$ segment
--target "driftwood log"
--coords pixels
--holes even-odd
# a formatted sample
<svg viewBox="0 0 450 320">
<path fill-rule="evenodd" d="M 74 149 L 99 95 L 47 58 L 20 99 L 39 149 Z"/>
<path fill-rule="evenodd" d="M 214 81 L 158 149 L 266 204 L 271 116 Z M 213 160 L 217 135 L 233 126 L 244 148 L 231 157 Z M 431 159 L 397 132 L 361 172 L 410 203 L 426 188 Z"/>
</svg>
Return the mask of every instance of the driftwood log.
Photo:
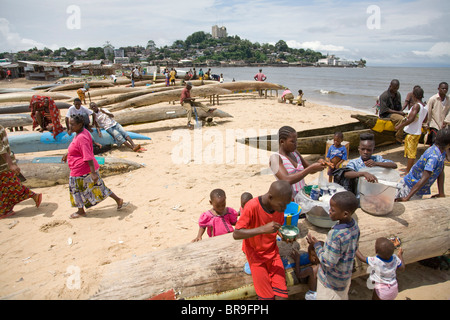
<svg viewBox="0 0 450 320">
<path fill-rule="evenodd" d="M 246 259 L 241 249 L 242 242 L 234 240 L 231 233 L 193 243 L 189 243 L 110 264 L 105 270 L 104 276 L 97 292 L 91 299 L 148 299 L 161 293 L 172 289 L 178 294 L 178 298 L 208 298 L 219 297 L 229 299 L 254 295 L 251 276 L 244 273 L 243 269 Z M 375 240 L 380 237 L 398 236 L 401 240 L 406 264 L 445 254 L 450 247 L 449 221 L 450 213 L 450 198 L 437 198 L 395 204 L 393 212 L 385 216 L 372 216 L 359 209 L 355 212 L 354 217 L 358 222 L 361 233 L 359 248 L 365 256 L 375 256 Z M 321 240 L 325 240 L 329 229 L 317 228 L 305 220 L 299 220 L 300 235 L 293 244 L 279 243 L 281 257 L 288 257 L 294 247 L 301 252 L 307 252 L 307 243 L 305 237 L 309 232 Z M 309 289 L 303 284 L 296 284 L 295 278 L 292 284 L 288 284 L 288 292 L 293 293 L 305 292 Z M 367 274 L 366 265 L 355 260 L 354 278 Z"/>
</svg>

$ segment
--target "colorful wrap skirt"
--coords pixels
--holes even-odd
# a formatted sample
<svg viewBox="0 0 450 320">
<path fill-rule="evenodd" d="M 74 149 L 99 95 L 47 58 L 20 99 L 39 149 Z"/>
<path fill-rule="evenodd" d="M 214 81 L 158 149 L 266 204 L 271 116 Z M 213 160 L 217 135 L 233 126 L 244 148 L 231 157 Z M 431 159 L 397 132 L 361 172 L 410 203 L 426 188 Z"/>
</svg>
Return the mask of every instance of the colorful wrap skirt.
<svg viewBox="0 0 450 320">
<path fill-rule="evenodd" d="M 70 200 L 72 207 L 83 208 L 83 207 L 88 208 L 94 206 L 98 203 L 102 201 L 112 194 L 111 190 L 105 186 L 104 182 L 100 176 L 98 171 L 95 172 L 99 175 L 98 183 L 95 183 L 89 174 L 77 177 L 69 176 L 69 182 Z"/>
<path fill-rule="evenodd" d="M 0 216 L 7 214 L 13 210 L 14 206 L 18 203 L 33 197 L 36 194 L 27 187 L 23 185 L 17 175 L 12 171 L 9 170 L 4 172 L 0 173 Z"/>
</svg>

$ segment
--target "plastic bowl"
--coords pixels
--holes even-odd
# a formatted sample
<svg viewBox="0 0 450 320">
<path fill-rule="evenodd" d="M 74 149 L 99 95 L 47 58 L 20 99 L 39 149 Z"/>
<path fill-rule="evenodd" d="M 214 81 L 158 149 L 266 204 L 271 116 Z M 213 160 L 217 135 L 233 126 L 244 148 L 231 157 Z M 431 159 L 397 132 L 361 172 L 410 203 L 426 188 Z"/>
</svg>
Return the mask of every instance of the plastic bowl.
<svg viewBox="0 0 450 320">
<path fill-rule="evenodd" d="M 299 234 L 299 230 L 296 226 L 286 225 L 287 226 L 282 226 L 279 230 L 281 235 L 284 240 L 294 240 L 297 236 Z"/>
</svg>

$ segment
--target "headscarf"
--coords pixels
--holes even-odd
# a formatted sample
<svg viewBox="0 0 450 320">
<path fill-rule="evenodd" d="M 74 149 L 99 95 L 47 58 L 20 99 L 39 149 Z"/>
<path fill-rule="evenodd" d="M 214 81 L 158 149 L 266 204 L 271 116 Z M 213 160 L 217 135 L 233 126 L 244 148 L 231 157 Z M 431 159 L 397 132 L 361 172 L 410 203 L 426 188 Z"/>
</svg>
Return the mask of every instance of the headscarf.
<svg viewBox="0 0 450 320">
<path fill-rule="evenodd" d="M 51 121 L 53 125 L 53 129 L 52 134 L 54 138 L 60 133 L 64 131 L 64 130 L 60 122 L 60 114 L 59 110 L 54 101 L 51 97 L 35 95 L 33 95 L 30 101 L 30 110 L 33 111 L 33 104 L 36 103 L 36 109 L 40 109 L 44 117 L 46 116 L 44 108 L 44 100 L 47 98 L 49 102 L 48 107 L 49 112 Z M 38 123 L 33 112 L 31 112 L 31 116 L 33 120 L 33 131 L 38 125 Z"/>
</svg>

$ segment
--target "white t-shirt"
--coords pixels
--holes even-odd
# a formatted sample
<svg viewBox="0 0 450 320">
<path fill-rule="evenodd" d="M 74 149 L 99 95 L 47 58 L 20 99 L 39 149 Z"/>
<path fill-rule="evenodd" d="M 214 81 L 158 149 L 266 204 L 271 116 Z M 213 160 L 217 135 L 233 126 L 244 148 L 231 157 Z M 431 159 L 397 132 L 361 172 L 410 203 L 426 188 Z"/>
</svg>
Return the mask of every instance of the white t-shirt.
<svg viewBox="0 0 450 320">
<path fill-rule="evenodd" d="M 409 134 L 414 135 L 421 135 L 422 131 L 422 124 L 425 118 L 428 113 L 428 109 L 427 106 L 424 106 L 420 103 L 418 103 L 420 107 L 420 109 L 416 116 L 416 118 L 413 122 L 408 125 L 404 127 L 404 131 Z M 411 111 L 412 110 L 408 111 L 411 112 Z"/>
<path fill-rule="evenodd" d="M 113 126 L 117 123 L 114 119 L 110 117 L 106 114 L 99 110 L 98 113 L 94 113 L 95 118 L 97 122 L 100 127 L 106 130 Z"/>
<path fill-rule="evenodd" d="M 376 283 L 381 283 L 386 284 L 393 285 L 397 282 L 396 277 L 396 269 L 402 265 L 401 261 L 394 253 L 389 260 L 382 260 L 379 256 L 371 257 L 367 257 L 367 263 L 372 269 L 370 273 L 370 279 Z"/>
<path fill-rule="evenodd" d="M 86 114 L 89 116 L 94 113 L 93 112 L 93 111 L 87 108 L 82 105 L 81 104 L 80 109 L 77 109 L 73 104 L 68 110 L 67 115 L 66 113 L 66 118 L 69 118 L 74 115 L 82 114 Z"/>
</svg>

